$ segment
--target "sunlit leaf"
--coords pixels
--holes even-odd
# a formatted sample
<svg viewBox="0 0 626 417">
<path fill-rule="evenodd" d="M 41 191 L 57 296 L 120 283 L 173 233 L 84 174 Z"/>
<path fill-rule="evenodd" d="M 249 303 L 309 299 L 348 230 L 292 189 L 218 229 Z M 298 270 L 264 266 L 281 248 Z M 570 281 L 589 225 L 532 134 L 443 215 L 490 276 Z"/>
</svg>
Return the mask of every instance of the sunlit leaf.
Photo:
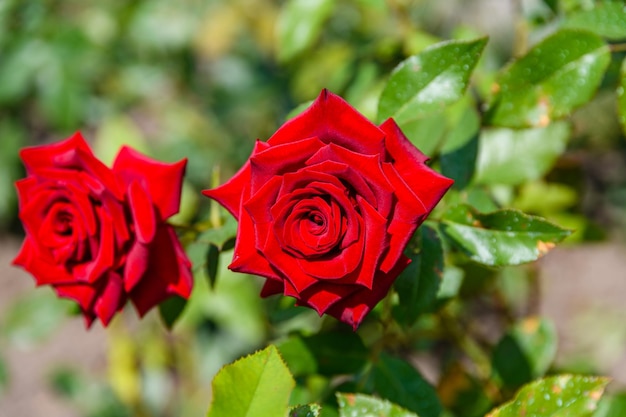
<svg viewBox="0 0 626 417">
<path fill-rule="evenodd" d="M 557 342 L 556 330 L 553 324 L 545 318 L 533 317 L 517 323 L 498 343 L 493 354 L 493 362 L 494 368 L 507 386 L 516 387 L 542 376 L 546 373 L 556 356 Z"/>
<path fill-rule="evenodd" d="M 279 16 L 277 26 L 277 53 L 280 61 L 288 61 L 311 46 L 317 39 L 323 27 L 323 24 L 332 12 L 335 5 L 334 0 L 288 0 L 283 7 Z"/>
<path fill-rule="evenodd" d="M 392 357 L 386 354 L 381 354 L 377 362 L 374 363 L 371 375 L 374 389 L 380 397 L 387 399 L 407 409 L 417 413 L 422 417 L 438 417 L 442 411 L 442 407 L 438 398 L 435 390 L 421 375 L 413 366 L 403 360 Z"/>
<path fill-rule="evenodd" d="M 470 206 L 461 204 L 451 208 L 444 214 L 440 225 L 443 235 L 450 244 L 460 250 L 473 260 L 482 264 L 494 266 L 516 265 L 533 261 L 544 255 L 558 243 L 571 233 L 541 218 L 527 215 L 517 210 L 502 210 L 484 214 L 480 213 Z"/>
<path fill-rule="evenodd" d="M 484 129 L 479 139 L 478 154 L 476 164 L 475 183 L 482 184 L 500 184 L 517 185 L 529 180 L 535 180 L 544 176 L 553 165 L 556 160 L 565 150 L 570 134 L 569 124 L 565 122 L 556 122 L 544 128 L 538 128 L 518 130 L 503 128 L 494 128 Z"/>
<path fill-rule="evenodd" d="M 567 16 L 562 25 L 563 28 L 582 29 L 587 30 L 605 38 L 613 40 L 618 40 L 626 38 L 626 11 L 625 4 L 619 0 L 612 2 L 597 2 L 592 9 L 578 11 Z"/>
<path fill-rule="evenodd" d="M 491 106 L 486 115 L 487 123 L 494 125 L 518 128 L 535 126 L 540 127 L 547 126 L 553 120 L 567 116 L 573 110 L 589 101 L 600 84 L 610 60 L 610 50 L 601 38 L 591 32 L 572 30 L 561 30 L 536 45 L 526 54 L 503 69 L 492 89 L 495 93 Z"/>
<path fill-rule="evenodd" d="M 567 416 L 584 417 L 592 416 L 600 400 L 609 381 L 609 378 L 567 375 L 560 375 L 539 380 L 524 386 L 517 394 L 513 400 L 489 413 L 486 417 L 511 417 L 530 416 L 553 417 Z"/>
<path fill-rule="evenodd" d="M 269 347 L 237 361 L 222 368 L 215 377 L 212 384 L 213 392 L 213 397 L 207 417 L 245 417 L 254 415 L 256 417 L 274 417 L 287 415 L 288 400 L 295 383 L 287 367 L 282 360 L 275 347 L 270 345 Z"/>
<path fill-rule="evenodd" d="M 487 42 L 486 37 L 470 41 L 449 41 L 436 44 L 420 53 L 405 60 L 395 68 L 381 94 L 378 110 L 378 120 L 382 121 L 390 117 L 394 118 L 401 126 L 434 111 L 440 111 L 462 97 L 469 82 L 470 75 L 476 65 Z"/>
<path fill-rule="evenodd" d="M 340 417 L 354 417 L 359 416 L 364 417 L 368 416 L 385 417 L 420 417 L 416 414 L 408 411 L 386 400 L 363 394 L 350 394 L 336 393 L 339 406 Z"/>
</svg>

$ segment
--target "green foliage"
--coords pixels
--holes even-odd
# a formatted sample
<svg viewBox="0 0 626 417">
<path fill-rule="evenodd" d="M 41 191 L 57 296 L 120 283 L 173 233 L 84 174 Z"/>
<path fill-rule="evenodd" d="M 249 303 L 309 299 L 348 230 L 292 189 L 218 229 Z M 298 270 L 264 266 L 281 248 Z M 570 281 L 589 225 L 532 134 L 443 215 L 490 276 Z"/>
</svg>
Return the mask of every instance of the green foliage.
<svg viewBox="0 0 626 417">
<path fill-rule="evenodd" d="M 559 242 L 568 236 L 571 232 L 548 222 L 538 217 L 530 216 L 516 210 L 503 210 L 485 214 L 480 213 L 468 205 L 459 205 L 451 208 L 444 214 L 440 227 L 443 234 L 449 243 L 460 250 L 473 260 L 486 265 L 494 266 L 517 265 L 535 260 L 544 255 Z"/>
<path fill-rule="evenodd" d="M 371 396 L 360 394 L 347 394 L 337 393 L 337 397 L 340 408 L 340 417 L 362 416 L 393 417 L 420 417 L 415 414 L 405 410 L 388 401 L 379 399 Z"/>
<path fill-rule="evenodd" d="M 567 375 L 560 375 L 539 380 L 525 386 L 518 392 L 514 400 L 489 413 L 486 417 L 518 417 L 524 415 L 539 415 L 546 417 L 567 415 L 581 417 L 592 416 L 603 394 L 605 388 L 609 381 L 605 378 Z"/>
<path fill-rule="evenodd" d="M 251 415 L 273 417 L 287 415 L 287 405 L 290 393 L 294 385 L 293 379 L 275 347 L 271 346 L 264 350 L 239 360 L 234 363 L 223 368 L 216 376 L 212 384 L 213 392 L 213 399 L 207 417 L 243 417 Z"/>
<path fill-rule="evenodd" d="M 307 405 L 303 405 L 294 407 L 290 410 L 289 417 L 320 417 L 321 407 L 316 404 L 309 404 Z"/>
<path fill-rule="evenodd" d="M 501 71 L 493 88 L 496 92 L 487 115 L 487 122 L 494 125 L 517 128 L 530 127 L 545 127 L 553 120 L 568 116 L 573 110 L 589 101 L 599 85 L 610 60 L 609 48 L 601 38 L 589 32 L 569 30 L 561 30 L 536 45 L 524 56 L 514 61 Z"/>
<path fill-rule="evenodd" d="M 435 390 L 421 375 L 412 365 L 403 360 L 390 356 L 386 354 L 382 354 L 377 362 L 374 363 L 370 376 L 370 381 L 375 392 L 381 396 L 407 409 L 415 412 L 422 417 L 436 417 L 440 415 L 442 407 L 438 398 Z"/>
<path fill-rule="evenodd" d="M 475 182 L 479 184 L 499 184 L 516 185 L 543 177 L 553 165 L 556 160 L 564 151 L 570 135 L 569 125 L 565 122 L 557 122 L 543 128 L 539 128 L 516 130 L 505 128 L 490 128 L 482 131 L 476 165 Z"/>
<path fill-rule="evenodd" d="M 517 387 L 534 379 L 542 376 L 546 373 L 556 356 L 557 342 L 557 334 L 553 324 L 545 319 L 533 317 L 516 324 L 496 345 L 493 355 L 493 366 L 506 386 Z"/>
<path fill-rule="evenodd" d="M 566 28 L 581 29 L 590 31 L 602 37 L 612 40 L 617 40 L 626 39 L 626 11 L 623 4 L 617 0 L 613 2 L 598 2 L 593 8 L 580 10 L 567 16 L 563 23 L 562 27 Z"/>
<path fill-rule="evenodd" d="M 187 302 L 183 297 L 174 296 L 169 298 L 163 302 L 158 306 L 161 318 L 168 329 L 172 329 L 175 323 L 183 312 Z"/>
<path fill-rule="evenodd" d="M 400 275 L 394 283 L 395 288 L 398 293 L 400 301 L 398 308 L 407 324 L 412 324 L 420 314 L 432 310 L 436 301 L 442 280 L 443 268 L 443 251 L 440 240 L 435 230 L 425 225 L 420 228 L 412 244 L 408 249 L 408 256 L 412 262 Z"/>
</svg>

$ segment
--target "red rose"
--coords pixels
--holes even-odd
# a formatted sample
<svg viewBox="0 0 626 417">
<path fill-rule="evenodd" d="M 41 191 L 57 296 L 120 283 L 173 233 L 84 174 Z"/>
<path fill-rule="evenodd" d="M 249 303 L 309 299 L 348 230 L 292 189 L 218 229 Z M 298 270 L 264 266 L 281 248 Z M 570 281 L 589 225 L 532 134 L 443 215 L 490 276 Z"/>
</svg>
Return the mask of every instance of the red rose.
<svg viewBox="0 0 626 417">
<path fill-rule="evenodd" d="M 367 314 L 386 294 L 395 279 L 410 261 L 403 253 L 409 239 L 453 182 L 424 165 L 427 158 L 409 142 L 391 118 L 377 128 L 341 98 L 324 90 L 315 102 L 302 114 L 286 123 L 266 142 L 257 142 L 249 160 L 231 180 L 216 189 L 203 191 L 205 195 L 216 200 L 240 221 L 233 260 L 229 268 L 235 271 L 259 275 L 267 278 L 261 294 L 265 296 L 280 293 L 296 298 L 297 304 L 311 307 L 321 314 L 326 313 L 356 328 Z"/>
<path fill-rule="evenodd" d="M 126 147 L 119 152 L 112 170 L 97 160 L 80 134 L 76 134 L 68 139 L 55 144 L 25 148 L 20 154 L 27 171 L 27 177 L 16 183 L 20 204 L 20 215 L 26 234 L 22 249 L 13 262 L 32 274 L 38 285 L 51 285 L 59 296 L 74 299 L 82 311 L 88 327 L 97 316 L 105 326 L 129 298 L 141 317 L 151 308 L 172 295 L 188 298 L 192 287 L 190 264 L 172 227 L 164 221 L 179 210 L 181 188 L 186 160 L 171 165 L 154 161 Z"/>
</svg>

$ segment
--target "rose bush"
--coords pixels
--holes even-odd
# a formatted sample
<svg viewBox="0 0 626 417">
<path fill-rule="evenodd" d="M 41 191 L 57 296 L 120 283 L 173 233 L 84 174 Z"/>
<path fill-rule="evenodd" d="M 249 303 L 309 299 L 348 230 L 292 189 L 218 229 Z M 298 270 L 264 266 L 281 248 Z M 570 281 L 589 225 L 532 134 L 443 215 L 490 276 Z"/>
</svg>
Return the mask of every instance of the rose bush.
<svg viewBox="0 0 626 417">
<path fill-rule="evenodd" d="M 258 141 L 248 162 L 224 185 L 202 193 L 223 205 L 239 222 L 233 261 L 229 268 L 235 271 L 263 276 L 267 279 L 262 290 L 262 296 L 280 293 L 296 298 L 297 304 L 314 308 L 320 315 L 326 313 L 356 328 L 367 314 L 386 294 L 395 279 L 410 261 L 402 252 L 417 227 L 422 223 L 453 182 L 425 166 L 426 158 L 404 135 L 391 118 L 377 127 L 339 97 L 325 90 L 303 114 L 287 122 L 265 142 Z"/>
<path fill-rule="evenodd" d="M 141 316 L 158 303 L 173 295 L 188 298 L 192 288 L 191 265 L 178 240 L 174 230 L 164 221 L 178 211 L 186 159 L 172 165 L 154 161 L 126 147 L 121 149 L 111 170 L 96 158 L 79 132 L 68 139 L 55 144 L 25 148 L 20 153 L 28 176 L 16 183 L 20 206 L 19 215 L 25 228 L 26 236 L 21 249 L 14 262 L 32 274 L 38 285 L 51 285 L 59 296 L 75 300 L 80 307 L 88 327 L 97 316 L 105 326 L 129 298 Z"/>
</svg>

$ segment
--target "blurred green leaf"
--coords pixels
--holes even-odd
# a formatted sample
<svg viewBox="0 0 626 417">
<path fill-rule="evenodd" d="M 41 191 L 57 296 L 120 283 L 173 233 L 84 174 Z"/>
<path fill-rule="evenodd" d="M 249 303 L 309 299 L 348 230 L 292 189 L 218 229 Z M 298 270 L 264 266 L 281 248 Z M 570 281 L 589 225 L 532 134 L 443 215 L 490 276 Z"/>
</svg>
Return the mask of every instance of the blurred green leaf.
<svg viewBox="0 0 626 417">
<path fill-rule="evenodd" d="M 556 122 L 544 128 L 517 130 L 502 128 L 496 128 L 484 129 L 479 139 L 479 146 L 476 167 L 475 182 L 481 184 L 500 184 L 517 185 L 529 180 L 535 180 L 545 175 L 557 159 L 565 150 L 570 134 L 569 124 L 565 122 Z"/>
<path fill-rule="evenodd" d="M 187 300 L 181 297 L 177 296 L 172 296 L 167 299 L 159 304 L 159 312 L 162 320 L 166 327 L 171 330 L 176 322 L 180 317 L 184 310 L 187 304 Z"/>
<path fill-rule="evenodd" d="M 1 321 L 2 334 L 15 344 L 22 346 L 31 346 L 42 341 L 54 333 L 75 303 L 69 300 L 57 298 L 55 294 L 48 288 L 40 288 L 16 300 L 14 304 L 9 307 Z"/>
<path fill-rule="evenodd" d="M 623 131 L 626 136 L 626 59 L 624 59 L 621 65 L 619 77 L 620 77 L 619 85 L 617 89 L 618 105 L 618 118 Z"/>
<path fill-rule="evenodd" d="M 470 75 L 476 65 L 487 42 L 487 37 L 470 41 L 449 41 L 436 44 L 420 53 L 405 60 L 395 68 L 381 94 L 378 109 L 378 120 L 383 121 L 392 116 L 401 127 L 407 123 L 434 111 L 440 111 L 462 97 L 469 82 Z"/>
<path fill-rule="evenodd" d="M 433 155 L 443 139 L 446 132 L 446 116 L 444 112 L 440 112 L 431 114 L 424 118 L 414 120 L 401 125 L 403 132 L 407 137 L 420 151 L 426 155 Z"/>
<path fill-rule="evenodd" d="M 473 260 L 486 265 L 495 266 L 516 265 L 533 261 L 544 255 L 558 243 L 571 233 L 539 217 L 531 216 L 515 210 L 502 210 L 484 214 L 480 213 L 470 206 L 462 204 L 451 208 L 444 214 L 440 225 L 443 235 L 449 243 L 463 252 Z"/>
<path fill-rule="evenodd" d="M 215 284 L 217 278 L 217 274 L 219 265 L 219 254 L 220 256 L 219 248 L 215 245 L 211 243 L 208 247 L 206 254 L 206 272 L 210 287 L 213 288 Z"/>
<path fill-rule="evenodd" d="M 591 32 L 572 30 L 561 30 L 547 38 L 529 50 L 527 54 L 515 60 L 501 71 L 493 88 L 496 92 L 491 105 L 486 115 L 486 121 L 493 125 L 517 128 L 530 127 L 545 127 L 553 120 L 568 116 L 573 110 L 589 101 L 600 84 L 610 60 L 610 50 L 601 38 Z"/>
<path fill-rule="evenodd" d="M 293 379 L 275 347 L 271 345 L 265 349 L 248 356 L 222 368 L 215 377 L 212 384 L 213 396 L 210 408 L 206 417 L 244 417 L 253 415 L 257 417 L 274 417 L 286 415 L 289 396 L 295 384 Z"/>
<path fill-rule="evenodd" d="M 14 183 L 20 176 L 22 172 L 20 168 L 19 157 L 19 150 L 24 141 L 26 134 L 23 128 L 13 122 L 3 118 L 0 122 L 0 225 L 0 230 L 2 229 L 2 225 L 6 224 L 17 212 L 16 207 L 17 201 Z"/>
<path fill-rule="evenodd" d="M 461 287 L 464 277 L 464 273 L 463 269 L 451 265 L 447 265 L 444 269 L 442 280 L 437 295 L 437 300 L 446 300 L 455 297 L 458 293 Z"/>
<path fill-rule="evenodd" d="M 108 166 L 112 166 L 113 162 L 122 147 L 127 146 L 146 155 L 151 155 L 149 147 L 141 131 L 131 119 L 124 115 L 118 115 L 109 117 L 103 120 L 100 125 L 93 142 L 93 150 L 100 160 Z"/>
<path fill-rule="evenodd" d="M 403 360 L 395 358 L 382 352 L 377 362 L 374 363 L 370 377 L 373 383 L 373 388 L 381 397 L 417 413 L 422 417 L 438 417 L 442 411 L 442 407 L 438 398 L 435 390 L 421 375 L 413 366 Z"/>
<path fill-rule="evenodd" d="M 348 394 L 338 393 L 336 394 L 339 405 L 340 417 L 364 417 L 368 416 L 385 417 L 420 417 L 415 414 L 404 409 L 386 400 L 380 399 L 375 397 L 362 394 Z"/>
<path fill-rule="evenodd" d="M 277 54 L 280 61 L 288 61 L 313 45 L 321 33 L 324 23 L 332 13 L 336 3 L 332 0 L 288 0 L 282 8 L 278 18 L 277 29 Z"/>
<path fill-rule="evenodd" d="M 617 394 L 611 395 L 605 395 L 601 400 L 598 407 L 597 411 L 593 415 L 593 417 L 622 417 L 626 415 L 626 393 L 621 392 Z"/>
<path fill-rule="evenodd" d="M 565 28 L 587 30 L 593 32 L 598 35 L 611 40 L 618 40 L 626 38 L 626 11 L 624 3 L 620 1 L 610 2 L 597 2 L 592 9 L 586 10 L 580 10 L 567 16 L 561 26 Z"/>
<path fill-rule="evenodd" d="M 316 373 L 318 368 L 317 361 L 306 342 L 299 335 L 294 335 L 277 343 L 276 346 L 293 376 L 296 377 L 303 375 L 310 375 Z"/>
<path fill-rule="evenodd" d="M 318 367 L 317 372 L 323 375 L 349 374 L 359 372 L 365 365 L 368 359 L 369 353 L 358 334 L 353 332 L 332 331 L 319 333 L 303 338 L 304 342 L 315 359 Z"/>
<path fill-rule="evenodd" d="M 550 213 L 563 211 L 575 205 L 577 201 L 578 195 L 574 189 L 564 184 L 554 183 L 549 183 L 541 181 L 523 183 L 513 204 L 516 208 L 526 212 L 530 211 L 536 213 L 543 215 Z"/>
<path fill-rule="evenodd" d="M 9 371 L 6 362 L 2 356 L 0 356 L 0 397 L 8 385 L 9 383 Z"/>
<path fill-rule="evenodd" d="M 490 412 L 486 417 L 510 417 L 531 416 L 551 417 L 564 416 L 586 417 L 592 416 L 603 394 L 605 388 L 609 381 L 609 378 L 567 375 L 560 375 L 539 380 L 525 386 L 518 392 L 513 400 Z"/>
<path fill-rule="evenodd" d="M 548 370 L 556 355 L 557 347 L 557 334 L 554 325 L 545 318 L 531 317 L 516 324 L 498 343 L 493 354 L 493 365 L 506 386 L 517 387 L 534 379 L 543 376 Z"/>
<path fill-rule="evenodd" d="M 394 284 L 400 300 L 398 308 L 401 312 L 408 325 L 412 324 L 420 314 L 431 311 L 434 306 L 441 283 L 443 271 L 443 251 L 440 240 L 435 230 L 426 225 L 422 225 L 418 230 L 415 235 L 413 244 L 409 246 L 407 255 L 412 261 L 406 269 L 399 275 Z"/>
<path fill-rule="evenodd" d="M 300 405 L 292 408 L 289 413 L 289 417 L 320 417 L 321 407 L 316 404 L 308 404 L 306 405 Z"/>
</svg>

